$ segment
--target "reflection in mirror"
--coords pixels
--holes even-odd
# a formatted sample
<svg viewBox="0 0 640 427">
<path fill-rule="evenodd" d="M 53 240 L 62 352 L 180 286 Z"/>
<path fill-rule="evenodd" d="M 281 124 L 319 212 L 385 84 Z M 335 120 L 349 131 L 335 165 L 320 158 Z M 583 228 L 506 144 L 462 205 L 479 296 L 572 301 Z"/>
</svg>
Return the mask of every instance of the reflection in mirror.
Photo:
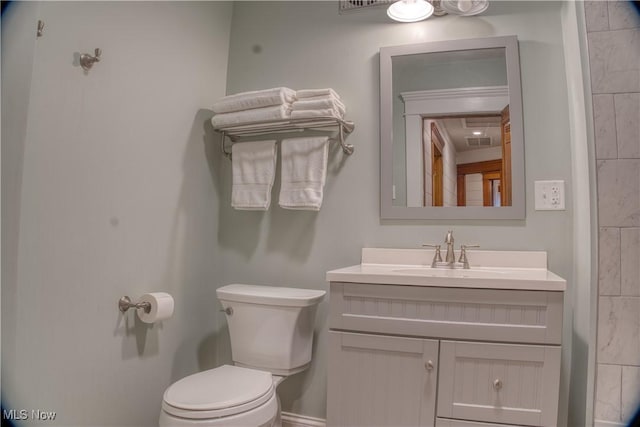
<svg viewBox="0 0 640 427">
<path fill-rule="evenodd" d="M 496 38 L 427 43 L 381 49 L 381 212 L 383 218 L 524 218 L 524 197 L 523 144 L 518 54 L 516 37 Z"/>
<path fill-rule="evenodd" d="M 422 136 L 420 147 L 419 175 L 415 177 L 407 176 L 408 194 L 415 194 L 414 188 L 419 192 L 419 197 L 407 199 L 407 206 L 491 206 L 495 207 L 511 205 L 510 152 L 510 134 L 508 105 L 498 114 L 464 115 L 421 117 Z"/>
</svg>

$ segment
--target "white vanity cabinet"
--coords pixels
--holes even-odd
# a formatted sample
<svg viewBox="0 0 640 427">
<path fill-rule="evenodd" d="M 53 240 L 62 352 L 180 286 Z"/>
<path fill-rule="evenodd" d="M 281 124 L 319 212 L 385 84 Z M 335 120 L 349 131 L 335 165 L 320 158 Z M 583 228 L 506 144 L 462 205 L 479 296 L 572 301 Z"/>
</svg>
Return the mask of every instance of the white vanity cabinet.
<svg viewBox="0 0 640 427">
<path fill-rule="evenodd" d="M 363 265 L 327 273 L 330 284 L 330 302 L 328 368 L 327 423 L 328 427 L 421 426 L 453 427 L 524 426 L 557 426 L 560 372 L 563 301 L 565 281 L 549 272 L 547 280 L 533 280 L 516 287 L 498 278 L 493 289 L 487 281 L 472 281 L 473 273 L 434 273 L 439 278 L 416 284 L 416 278 L 392 277 L 393 273 L 376 264 L 370 268 Z"/>
</svg>

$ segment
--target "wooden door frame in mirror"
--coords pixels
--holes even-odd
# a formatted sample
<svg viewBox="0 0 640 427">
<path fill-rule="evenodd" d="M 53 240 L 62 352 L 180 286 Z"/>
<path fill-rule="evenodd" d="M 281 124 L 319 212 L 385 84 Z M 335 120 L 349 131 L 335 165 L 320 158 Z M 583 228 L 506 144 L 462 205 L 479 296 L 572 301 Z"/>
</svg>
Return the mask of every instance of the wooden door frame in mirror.
<svg viewBox="0 0 640 427">
<path fill-rule="evenodd" d="M 498 37 L 432 42 L 380 48 L 380 145 L 381 149 L 380 170 L 381 174 L 380 187 L 380 217 L 384 219 L 525 219 L 525 203 L 524 138 L 518 42 L 516 36 Z M 509 90 L 509 104 L 511 120 L 512 156 L 512 185 L 513 191 L 512 206 L 494 207 L 414 207 L 394 206 L 392 197 L 393 191 L 393 146 L 392 123 L 393 119 L 392 98 L 392 59 L 396 56 L 437 52 L 460 51 L 492 48 L 504 48 L 507 71 L 507 79 Z"/>
</svg>

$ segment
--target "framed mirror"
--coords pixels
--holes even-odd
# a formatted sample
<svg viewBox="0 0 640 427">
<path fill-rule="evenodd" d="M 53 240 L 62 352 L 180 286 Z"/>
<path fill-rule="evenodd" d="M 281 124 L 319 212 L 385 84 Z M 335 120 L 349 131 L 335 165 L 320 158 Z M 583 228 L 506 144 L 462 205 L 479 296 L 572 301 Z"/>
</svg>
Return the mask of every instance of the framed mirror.
<svg viewBox="0 0 640 427">
<path fill-rule="evenodd" d="M 524 142 L 518 42 L 515 36 L 424 43 L 380 48 L 381 214 L 382 219 L 525 219 Z"/>
</svg>

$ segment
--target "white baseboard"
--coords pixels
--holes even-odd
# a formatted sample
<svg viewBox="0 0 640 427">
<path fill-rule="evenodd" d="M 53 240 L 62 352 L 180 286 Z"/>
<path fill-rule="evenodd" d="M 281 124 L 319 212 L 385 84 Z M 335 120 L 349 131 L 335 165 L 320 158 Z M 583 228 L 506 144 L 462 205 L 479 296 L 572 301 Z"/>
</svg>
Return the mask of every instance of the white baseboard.
<svg viewBox="0 0 640 427">
<path fill-rule="evenodd" d="M 326 427 L 326 420 L 318 418 L 311 417 L 290 413 L 282 412 L 281 418 L 282 420 L 282 427 Z M 617 422 L 598 420 L 594 420 L 594 427 L 625 427 L 625 424 Z"/>
<path fill-rule="evenodd" d="M 626 424 L 618 422 L 599 420 L 596 419 L 594 422 L 594 427 L 624 427 L 627 425 Z"/>
<path fill-rule="evenodd" d="M 290 413 L 286 412 L 282 412 L 281 415 L 282 427 L 326 427 L 326 420 L 318 418 L 311 417 Z M 606 426 L 609 427 L 614 427 L 612 426 Z"/>
</svg>

